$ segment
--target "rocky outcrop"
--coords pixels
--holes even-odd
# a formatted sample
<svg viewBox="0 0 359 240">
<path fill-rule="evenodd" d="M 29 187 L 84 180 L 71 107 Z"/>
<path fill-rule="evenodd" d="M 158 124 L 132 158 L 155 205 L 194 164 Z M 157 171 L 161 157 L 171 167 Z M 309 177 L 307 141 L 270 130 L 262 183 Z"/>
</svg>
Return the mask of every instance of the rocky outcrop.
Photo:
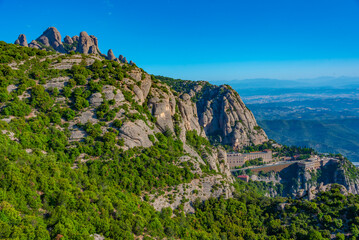
<svg viewBox="0 0 359 240">
<path fill-rule="evenodd" d="M 98 92 L 97 93 L 93 93 L 90 98 L 89 101 L 90 99 L 90 103 L 92 107 L 97 107 L 101 105 L 103 101 L 102 96 L 102 94 Z"/>
<path fill-rule="evenodd" d="M 182 122 L 184 126 L 184 131 L 196 130 L 198 134 L 204 136 L 204 132 L 201 129 L 201 127 L 198 120 L 197 112 L 197 108 L 196 104 L 191 101 L 191 98 L 189 94 L 185 93 L 181 95 L 180 99 L 178 99 L 178 107 L 182 118 Z"/>
<path fill-rule="evenodd" d="M 70 36 L 67 35 L 64 39 L 64 43 L 69 44 L 69 45 L 73 44 L 74 41 L 73 40 Z"/>
<path fill-rule="evenodd" d="M 107 55 L 107 59 L 110 60 L 115 60 L 116 58 L 112 50 L 113 49 L 109 49 Z"/>
<path fill-rule="evenodd" d="M 152 89 L 152 96 L 148 101 L 148 107 L 151 113 L 157 120 L 156 124 L 160 129 L 161 131 L 165 131 L 169 130 L 173 132 L 174 132 L 174 125 L 172 117 L 175 114 L 176 100 L 173 94 L 169 91 L 166 92 L 168 93 L 163 92 L 159 89 L 155 88 L 156 89 Z"/>
<path fill-rule="evenodd" d="M 42 49 L 42 46 L 34 40 L 32 40 L 28 45 L 28 47 L 39 49 Z"/>
<path fill-rule="evenodd" d="M 115 100 L 115 104 L 117 104 L 125 100 L 124 96 L 121 91 L 122 90 L 117 89 L 113 86 L 109 85 L 105 85 L 104 87 L 103 85 L 103 90 L 102 90 L 105 100 Z"/>
<path fill-rule="evenodd" d="M 171 207 L 173 210 L 183 203 L 184 203 L 184 211 L 190 213 L 194 213 L 193 203 L 198 199 L 201 201 L 207 200 L 208 198 L 213 197 L 217 198 L 221 196 L 228 198 L 232 197 L 232 192 L 233 190 L 229 183 L 220 175 L 210 176 L 199 179 L 193 179 L 190 183 L 177 185 L 177 191 L 173 190 L 162 195 L 158 197 L 152 196 L 152 200 L 151 205 L 153 205 L 156 210 L 161 210 L 162 208 Z M 168 198 L 170 196 L 174 199 L 169 202 Z"/>
<path fill-rule="evenodd" d="M 141 147 L 149 147 L 153 145 L 148 136 L 149 134 L 153 135 L 153 130 L 148 127 L 142 120 L 138 120 L 134 122 L 125 122 L 120 129 L 119 138 L 122 138 L 126 147 L 131 148 L 140 146 Z"/>
<path fill-rule="evenodd" d="M 60 34 L 58 30 L 57 29 L 53 27 L 49 27 L 40 37 L 36 39 L 36 41 L 46 46 L 47 47 L 51 47 L 56 51 L 61 53 L 65 53 L 66 52 L 63 46 L 61 39 L 62 39 Z"/>
<path fill-rule="evenodd" d="M 101 54 L 98 47 L 98 41 L 96 37 L 91 35 L 90 37 L 85 31 L 84 33 L 84 31 L 80 33 L 80 36 L 78 42 L 77 51 L 81 53 L 88 54 Z"/>
<path fill-rule="evenodd" d="M 21 46 L 28 47 L 28 45 L 26 37 L 24 34 L 20 34 L 18 38 L 15 42 L 14 44 L 17 44 Z"/>
<path fill-rule="evenodd" d="M 78 42 L 79 40 L 79 36 L 73 36 L 72 38 L 73 42 Z"/>
<path fill-rule="evenodd" d="M 232 146 L 235 149 L 240 149 L 244 146 L 247 146 L 252 144 L 257 145 L 269 140 L 268 139 L 265 133 L 258 125 L 252 113 L 245 105 L 239 96 L 237 92 L 236 92 L 228 86 L 223 85 L 219 87 L 209 87 L 197 88 L 197 89 L 194 95 L 201 94 L 202 96 L 197 103 L 197 110 L 199 123 L 204 129 L 207 136 L 210 136 L 217 141 L 223 144 Z"/>
<path fill-rule="evenodd" d="M 119 61 L 123 62 L 124 60 L 124 56 L 122 55 L 120 55 L 118 59 L 119 59 Z"/>
</svg>

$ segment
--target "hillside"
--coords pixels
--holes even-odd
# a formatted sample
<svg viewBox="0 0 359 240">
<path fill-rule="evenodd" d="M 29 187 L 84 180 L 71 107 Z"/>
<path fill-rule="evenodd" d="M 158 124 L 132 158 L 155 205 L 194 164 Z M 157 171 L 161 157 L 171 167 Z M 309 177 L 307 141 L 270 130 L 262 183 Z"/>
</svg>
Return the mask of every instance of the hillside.
<svg viewBox="0 0 359 240">
<path fill-rule="evenodd" d="M 352 161 L 356 162 L 359 158 L 358 150 L 359 148 L 359 119 L 344 119 L 340 120 L 265 120 L 258 122 L 268 134 L 270 138 L 287 145 L 306 146 L 311 147 L 320 152 L 335 153 L 340 153 L 347 157 Z"/>
<path fill-rule="evenodd" d="M 258 125 L 251 111 L 245 106 L 237 92 L 227 85 L 217 86 L 204 82 L 192 82 L 152 76 L 134 64 L 112 56 L 110 51 L 106 57 L 99 52 L 97 39 L 82 32 L 77 43 L 71 46 L 68 36 L 63 41 L 56 29 L 50 28 L 27 48 L 21 35 L 15 45 L 0 41 L 0 239 L 7 239 L 291 239 L 319 239 L 336 234 L 340 237 L 346 232 L 358 237 L 358 199 L 340 186 L 333 185 L 311 202 L 285 198 L 266 198 L 254 192 L 255 186 L 235 180 L 228 168 L 225 148 L 240 150 L 247 146 L 261 145 L 268 140 L 266 134 Z"/>
</svg>

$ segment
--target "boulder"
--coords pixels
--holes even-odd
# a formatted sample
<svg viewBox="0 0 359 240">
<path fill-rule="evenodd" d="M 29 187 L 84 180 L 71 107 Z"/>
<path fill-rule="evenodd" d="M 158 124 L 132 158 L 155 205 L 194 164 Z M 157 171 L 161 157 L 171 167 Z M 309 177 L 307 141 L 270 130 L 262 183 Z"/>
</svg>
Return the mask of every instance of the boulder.
<svg viewBox="0 0 359 240">
<path fill-rule="evenodd" d="M 19 44 L 17 45 L 28 47 L 28 45 L 26 37 L 24 34 L 20 34 L 18 38 L 15 42 L 14 44 Z"/>
</svg>

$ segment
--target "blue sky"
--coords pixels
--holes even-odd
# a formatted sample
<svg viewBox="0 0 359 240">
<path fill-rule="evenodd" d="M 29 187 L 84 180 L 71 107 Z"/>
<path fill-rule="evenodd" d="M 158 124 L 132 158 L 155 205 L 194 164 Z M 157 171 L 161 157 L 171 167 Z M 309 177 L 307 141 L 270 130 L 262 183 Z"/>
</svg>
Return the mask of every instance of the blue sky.
<svg viewBox="0 0 359 240">
<path fill-rule="evenodd" d="M 359 0 L 234 0 L 210 1 L 198 0 L 120 1 L 116 0 L 58 1 L 36 1 L 0 0 L 1 13 L 0 18 L 0 41 L 13 42 L 20 33 L 24 33 L 28 40 L 36 39 L 48 26 L 55 26 L 62 35 L 78 35 L 81 30 L 98 37 L 101 51 L 105 53 L 111 47 L 116 55 L 122 54 L 150 73 L 195 80 L 226 80 L 250 78 L 268 78 L 291 79 L 324 76 L 359 76 Z"/>
</svg>

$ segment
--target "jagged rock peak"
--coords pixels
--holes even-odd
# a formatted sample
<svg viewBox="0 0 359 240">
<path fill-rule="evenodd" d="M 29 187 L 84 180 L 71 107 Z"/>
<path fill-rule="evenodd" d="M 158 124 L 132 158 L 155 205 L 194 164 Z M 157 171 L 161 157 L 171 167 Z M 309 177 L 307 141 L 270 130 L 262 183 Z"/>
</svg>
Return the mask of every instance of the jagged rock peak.
<svg viewBox="0 0 359 240">
<path fill-rule="evenodd" d="M 20 34 L 18 38 L 15 42 L 15 44 L 19 44 L 17 45 L 28 47 L 28 45 L 26 37 L 24 34 Z"/>
<path fill-rule="evenodd" d="M 65 53 L 66 52 L 63 46 L 61 39 L 62 39 L 61 36 L 60 32 L 54 27 L 49 27 L 48 29 L 44 31 L 42 35 L 38 38 L 37 37 L 36 41 L 48 47 L 51 47 L 55 50 L 61 53 Z"/>
<path fill-rule="evenodd" d="M 66 35 L 68 36 L 65 36 L 64 40 L 64 44 L 65 43 L 70 45 L 73 44 L 73 40 L 70 36 Z"/>
<path fill-rule="evenodd" d="M 28 47 L 39 49 L 43 49 L 42 48 L 41 46 L 37 41 L 33 40 L 28 44 Z"/>
<path fill-rule="evenodd" d="M 123 59 L 123 63 L 126 63 L 127 65 L 128 62 L 125 56 Z"/>
<path fill-rule="evenodd" d="M 84 31 L 80 33 L 80 35 L 78 43 L 77 51 L 81 53 L 88 54 L 101 54 L 98 48 L 98 41 L 96 37 L 91 35 L 90 37 L 85 31 Z"/>
<path fill-rule="evenodd" d="M 110 60 L 115 60 L 116 58 L 112 50 L 113 49 L 109 49 L 107 55 L 107 59 Z"/>
<path fill-rule="evenodd" d="M 123 62 L 124 58 L 123 54 L 122 56 L 121 54 L 118 59 L 122 62 Z"/>
<path fill-rule="evenodd" d="M 78 42 L 79 40 L 79 36 L 73 36 L 72 39 L 74 42 Z"/>
<path fill-rule="evenodd" d="M 132 60 L 128 63 L 131 65 L 135 65 L 135 64 Z"/>
</svg>

